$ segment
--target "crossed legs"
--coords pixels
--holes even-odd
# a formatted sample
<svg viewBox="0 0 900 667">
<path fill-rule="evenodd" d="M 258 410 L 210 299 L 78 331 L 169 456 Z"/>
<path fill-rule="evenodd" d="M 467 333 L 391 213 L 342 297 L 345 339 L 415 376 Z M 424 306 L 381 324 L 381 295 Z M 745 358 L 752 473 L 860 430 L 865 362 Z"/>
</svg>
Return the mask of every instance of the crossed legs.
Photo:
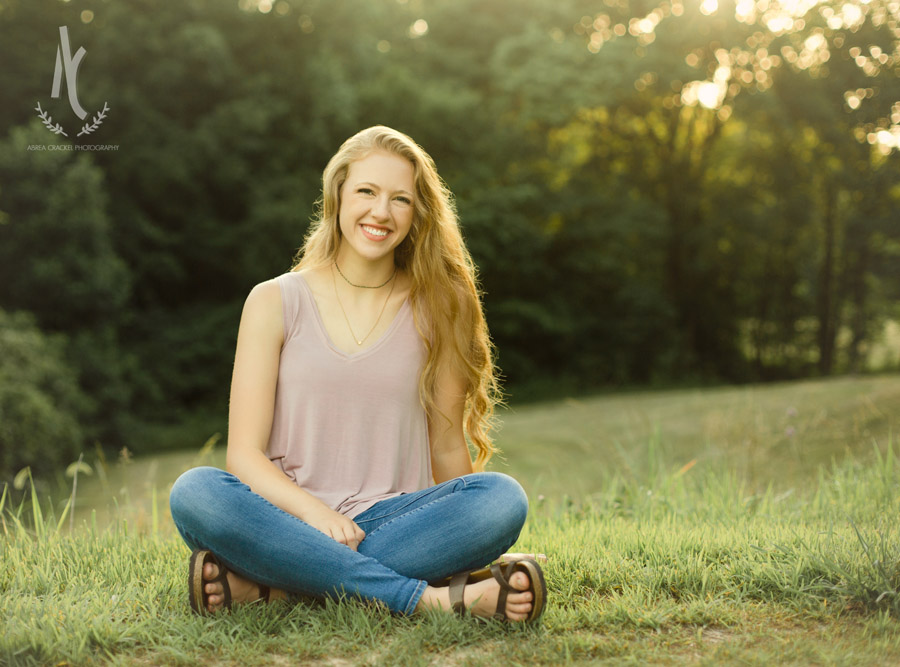
<svg viewBox="0 0 900 667">
<path fill-rule="evenodd" d="M 447 589 L 428 586 L 427 582 L 441 579 L 457 572 L 482 566 L 506 551 L 516 541 L 527 511 L 527 501 L 521 487 L 509 477 L 498 473 L 475 473 L 424 490 L 381 501 L 354 518 L 366 535 L 356 552 L 261 498 L 232 474 L 213 468 L 196 468 L 180 476 L 169 499 L 176 526 L 189 547 L 211 549 L 230 571 L 229 580 L 235 600 L 257 598 L 259 582 L 276 589 L 319 597 L 346 594 L 383 601 L 393 612 L 409 614 L 427 607 L 449 608 Z M 466 588 L 467 605 L 475 604 L 475 612 L 496 602 L 497 582 L 487 581 Z M 506 611 L 513 620 L 530 609 L 530 593 L 510 593 Z M 510 580 L 513 588 L 525 591 L 529 579 L 519 572 Z M 207 584 L 211 605 L 221 604 L 215 584 Z M 212 579 L 218 574 L 214 565 L 207 564 L 203 579 Z"/>
</svg>

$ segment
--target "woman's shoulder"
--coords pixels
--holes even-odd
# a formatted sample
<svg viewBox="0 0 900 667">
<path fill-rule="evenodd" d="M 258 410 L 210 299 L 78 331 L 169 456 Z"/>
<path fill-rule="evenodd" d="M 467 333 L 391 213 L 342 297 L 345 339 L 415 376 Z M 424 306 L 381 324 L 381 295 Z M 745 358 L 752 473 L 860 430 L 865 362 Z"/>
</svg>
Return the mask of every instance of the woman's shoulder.
<svg viewBox="0 0 900 667">
<path fill-rule="evenodd" d="M 250 294 L 256 298 L 268 299 L 275 302 L 275 297 L 284 295 L 287 291 L 291 292 L 305 288 L 311 289 L 314 281 L 311 275 L 311 270 L 306 268 L 298 270 L 290 270 L 255 285 L 251 290 Z"/>
<path fill-rule="evenodd" d="M 254 302 L 262 305 L 266 304 L 270 305 L 280 304 L 281 296 L 281 289 L 279 282 L 283 276 L 277 276 L 256 284 L 250 291 L 246 299 L 246 303 Z"/>
<path fill-rule="evenodd" d="M 315 291 L 312 285 L 310 269 L 289 271 L 259 283 L 251 289 L 246 301 L 246 307 L 251 305 L 256 311 L 263 311 L 281 316 L 283 309 L 291 310 L 299 297 L 298 293 L 304 290 Z"/>
<path fill-rule="evenodd" d="M 244 303 L 241 321 L 241 328 L 254 338 L 264 337 L 280 343 L 283 336 L 282 293 L 277 278 L 273 278 L 257 284 L 251 289 Z"/>
</svg>

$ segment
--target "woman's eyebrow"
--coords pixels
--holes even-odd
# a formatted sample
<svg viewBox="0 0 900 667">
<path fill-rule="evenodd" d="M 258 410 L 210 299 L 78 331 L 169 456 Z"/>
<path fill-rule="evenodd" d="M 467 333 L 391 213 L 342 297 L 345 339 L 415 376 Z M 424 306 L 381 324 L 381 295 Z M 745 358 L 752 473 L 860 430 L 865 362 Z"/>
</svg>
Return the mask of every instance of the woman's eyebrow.
<svg viewBox="0 0 900 667">
<path fill-rule="evenodd" d="M 377 189 L 382 189 L 381 186 L 371 182 L 363 181 L 365 182 L 360 182 L 356 184 L 356 188 L 357 187 L 365 185 L 371 186 Z M 401 188 L 393 192 L 396 193 L 403 193 L 412 196 L 412 193 L 406 190 Z"/>
</svg>

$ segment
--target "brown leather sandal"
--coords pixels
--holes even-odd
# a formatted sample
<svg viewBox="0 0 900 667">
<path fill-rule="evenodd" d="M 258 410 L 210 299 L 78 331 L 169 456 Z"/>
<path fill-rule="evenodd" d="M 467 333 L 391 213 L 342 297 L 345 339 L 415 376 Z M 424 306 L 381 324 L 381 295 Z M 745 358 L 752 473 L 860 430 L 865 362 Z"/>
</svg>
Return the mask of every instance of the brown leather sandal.
<svg viewBox="0 0 900 667">
<path fill-rule="evenodd" d="M 192 553 L 189 563 L 189 577 L 188 581 L 189 601 L 192 610 L 201 615 L 208 615 L 208 595 L 205 591 L 205 583 L 222 582 L 224 599 L 223 609 L 231 610 L 233 601 L 227 577 L 228 570 L 211 551 L 199 549 Z M 258 583 L 260 595 L 259 599 L 267 603 L 273 600 L 285 598 L 285 594 L 279 590 L 274 590 L 264 584 Z M 218 566 L 219 573 L 214 579 L 203 580 L 203 568 L 208 561 Z"/>
<path fill-rule="evenodd" d="M 547 589 L 542 570 L 536 561 L 529 557 L 505 563 L 494 563 L 488 567 L 473 571 L 459 573 L 451 577 L 449 583 L 449 594 L 452 607 L 457 614 L 464 615 L 467 609 L 464 603 L 464 592 L 466 585 L 493 577 L 500 585 L 497 607 L 493 617 L 498 620 L 509 621 L 505 611 L 507 597 L 510 592 L 524 592 L 511 586 L 509 580 L 515 572 L 522 571 L 529 577 L 530 586 L 527 590 L 533 594 L 532 609 L 525 621 L 529 622 L 536 621 L 543 613 L 547 597 Z"/>
</svg>

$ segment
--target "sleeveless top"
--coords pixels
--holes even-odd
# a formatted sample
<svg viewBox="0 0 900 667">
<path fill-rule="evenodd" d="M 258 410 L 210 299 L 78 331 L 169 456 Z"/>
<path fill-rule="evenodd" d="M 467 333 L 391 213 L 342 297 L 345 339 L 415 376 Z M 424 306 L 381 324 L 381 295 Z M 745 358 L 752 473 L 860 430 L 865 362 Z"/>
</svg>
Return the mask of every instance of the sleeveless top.
<svg viewBox="0 0 900 667">
<path fill-rule="evenodd" d="M 419 400 L 418 379 L 426 354 L 423 342 L 416 329 L 409 299 L 404 302 L 387 331 L 373 344 L 350 356 L 331 343 L 310 288 L 301 273 L 290 271 L 275 278 L 281 289 L 284 341 L 281 350 L 272 427 L 266 455 L 295 483 L 336 511 L 352 518 L 380 500 L 430 487 L 432 477 L 426 413 Z"/>
</svg>

